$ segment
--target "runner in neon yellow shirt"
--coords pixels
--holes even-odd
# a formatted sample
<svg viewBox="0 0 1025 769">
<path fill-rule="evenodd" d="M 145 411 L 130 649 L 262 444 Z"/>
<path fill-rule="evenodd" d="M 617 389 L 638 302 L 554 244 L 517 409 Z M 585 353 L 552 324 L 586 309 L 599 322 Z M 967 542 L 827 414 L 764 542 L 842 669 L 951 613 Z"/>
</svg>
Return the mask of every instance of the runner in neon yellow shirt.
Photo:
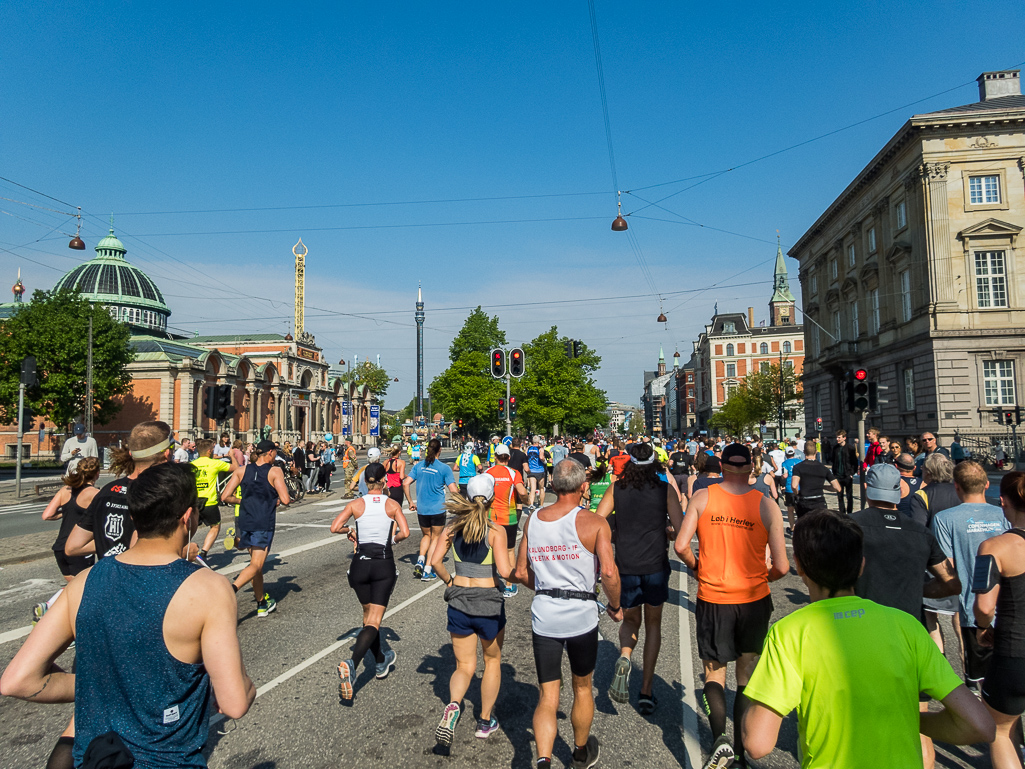
<svg viewBox="0 0 1025 769">
<path fill-rule="evenodd" d="M 190 464 L 195 468 L 197 489 L 200 501 L 204 504 L 199 508 L 199 519 L 201 523 L 210 527 L 206 535 L 198 557 L 204 564 L 208 551 L 216 541 L 220 528 L 219 493 L 217 483 L 219 473 L 230 473 L 238 466 L 232 455 L 230 462 L 212 458 L 215 441 L 205 439 L 196 442 L 200 456 Z"/>
</svg>

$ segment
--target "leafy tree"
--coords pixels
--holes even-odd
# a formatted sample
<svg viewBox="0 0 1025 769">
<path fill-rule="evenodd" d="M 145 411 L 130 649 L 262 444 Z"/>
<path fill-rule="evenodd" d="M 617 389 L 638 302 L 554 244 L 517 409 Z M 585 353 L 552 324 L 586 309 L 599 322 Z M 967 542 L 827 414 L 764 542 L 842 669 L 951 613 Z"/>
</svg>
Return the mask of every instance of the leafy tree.
<svg viewBox="0 0 1025 769">
<path fill-rule="evenodd" d="M 773 363 L 763 371 L 754 372 L 745 377 L 744 382 L 755 404 L 754 409 L 757 415 L 755 421 L 764 420 L 771 424 L 778 420 L 780 411 L 803 399 L 803 392 L 801 380 L 792 367 L 778 363 Z"/>
<path fill-rule="evenodd" d="M 453 340 L 450 349 L 450 362 L 455 363 L 465 355 L 473 352 L 482 353 L 487 357 L 490 365 L 490 351 L 496 347 L 503 347 L 507 344 L 505 332 L 499 328 L 499 319 L 497 315 L 489 317 L 479 305 L 468 317 L 460 331 Z"/>
<path fill-rule="evenodd" d="M 723 406 L 709 419 L 709 426 L 732 435 L 743 435 L 749 433 L 762 418 L 764 406 L 747 386 L 746 382 L 742 382 L 739 386 L 732 390 Z"/>
<path fill-rule="evenodd" d="M 555 425 L 561 425 L 564 432 L 571 434 L 588 434 L 597 426 L 606 425 L 607 417 L 605 410 L 607 401 L 606 394 L 595 385 L 592 376 L 600 364 L 600 357 L 584 344 L 578 358 L 570 359 L 565 354 L 564 339 L 559 337 L 557 327 L 553 327 L 524 346 L 526 361 L 525 374 L 514 386 L 513 394 L 518 399 L 518 421 L 530 431 L 550 433 Z"/>
<path fill-rule="evenodd" d="M 84 413 L 86 405 L 87 352 L 89 317 L 93 318 L 93 392 L 94 420 L 101 424 L 108 422 L 122 408 L 116 397 L 130 393 L 132 378 L 126 367 L 134 358 L 128 326 L 113 319 L 104 307 L 92 304 L 75 291 L 65 289 L 58 292 L 35 291 L 31 301 L 16 310 L 12 316 L 0 324 L 0 418 L 7 422 L 16 421 L 21 362 L 28 355 L 36 356 L 39 386 L 27 392 L 26 401 L 37 414 L 44 416 L 59 426 L 65 426 Z"/>
<path fill-rule="evenodd" d="M 644 420 L 643 412 L 639 411 L 633 411 L 629 420 L 624 428 L 625 434 L 640 435 L 646 433 L 646 426 Z"/>
<path fill-rule="evenodd" d="M 343 384 L 347 386 L 351 380 L 358 387 L 367 386 L 370 391 L 382 399 L 391 383 L 391 379 L 384 368 L 367 360 L 358 364 L 354 370 L 343 373 L 340 378 Z"/>
</svg>

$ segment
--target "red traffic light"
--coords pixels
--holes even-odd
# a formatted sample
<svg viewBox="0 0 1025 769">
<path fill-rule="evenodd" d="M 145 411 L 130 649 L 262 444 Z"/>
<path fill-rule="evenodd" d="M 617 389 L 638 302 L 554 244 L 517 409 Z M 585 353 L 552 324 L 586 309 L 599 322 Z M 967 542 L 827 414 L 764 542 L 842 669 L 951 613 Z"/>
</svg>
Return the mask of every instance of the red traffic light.
<svg viewBox="0 0 1025 769">
<path fill-rule="evenodd" d="M 854 372 L 854 378 L 859 381 L 866 380 L 868 375 L 866 370 L 862 369 L 859 369 Z"/>
<path fill-rule="evenodd" d="M 516 400 L 515 396 L 511 396 L 509 400 L 510 404 L 510 406 L 515 406 Z"/>
<path fill-rule="evenodd" d="M 513 359 L 517 359 L 518 360 L 521 356 L 521 354 L 519 350 L 513 350 L 512 355 Z"/>
</svg>

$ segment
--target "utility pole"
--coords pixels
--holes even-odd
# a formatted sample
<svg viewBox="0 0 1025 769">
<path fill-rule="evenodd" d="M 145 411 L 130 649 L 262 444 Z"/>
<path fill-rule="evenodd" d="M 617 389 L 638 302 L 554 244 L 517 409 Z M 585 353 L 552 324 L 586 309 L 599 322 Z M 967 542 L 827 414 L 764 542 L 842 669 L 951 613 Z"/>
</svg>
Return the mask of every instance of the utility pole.
<svg viewBox="0 0 1025 769">
<path fill-rule="evenodd" d="M 85 426 L 87 434 L 92 438 L 93 428 L 93 323 L 92 305 L 90 305 L 90 309 L 88 333 L 87 366 L 87 384 L 86 403 Z"/>
<path fill-rule="evenodd" d="M 505 376 L 506 384 L 505 415 L 506 429 L 506 436 L 511 437 L 510 396 L 511 398 L 511 376 L 507 367 Z"/>
<path fill-rule="evenodd" d="M 18 421 L 16 451 L 16 481 L 15 485 L 16 499 L 20 499 L 21 493 L 22 461 L 22 457 L 23 453 L 22 446 L 24 431 L 23 417 L 24 407 L 24 401 L 26 386 L 23 380 L 19 385 Z"/>
<path fill-rule="evenodd" d="M 857 453 L 859 461 L 859 473 L 860 499 L 861 509 L 865 508 L 865 473 L 864 469 L 865 455 L 866 423 L 867 411 L 862 410 L 858 412 L 858 438 Z"/>
</svg>

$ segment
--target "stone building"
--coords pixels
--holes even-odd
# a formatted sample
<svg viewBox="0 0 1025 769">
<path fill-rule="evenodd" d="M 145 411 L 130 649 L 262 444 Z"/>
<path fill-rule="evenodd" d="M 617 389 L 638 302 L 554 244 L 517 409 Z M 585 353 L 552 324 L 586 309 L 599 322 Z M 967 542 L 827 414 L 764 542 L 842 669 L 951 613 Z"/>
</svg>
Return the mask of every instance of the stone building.
<svg viewBox="0 0 1025 769">
<path fill-rule="evenodd" d="M 665 410 L 667 399 L 667 385 L 673 377 L 673 373 L 667 373 L 664 352 L 660 346 L 658 365 L 656 371 L 644 371 L 644 389 L 641 400 L 641 405 L 644 412 L 645 429 L 647 434 L 655 436 L 661 436 L 665 434 L 666 421 L 667 417 Z"/>
<path fill-rule="evenodd" d="M 1023 244 L 1018 239 L 1025 223 L 1025 97 L 1021 96 L 1018 70 L 985 73 L 978 78 L 980 96 L 975 103 L 911 117 L 788 252 L 800 265 L 807 347 L 804 382 L 808 427 L 821 415 L 825 433 L 857 423 L 841 402 L 841 380 L 846 371 L 863 366 L 881 386 L 879 409 L 868 420 L 895 438 L 933 430 L 943 445 L 957 432 L 988 436 L 1005 433 L 987 410 L 1018 405 L 1025 360 L 1025 274 L 1016 263 Z"/>
</svg>

